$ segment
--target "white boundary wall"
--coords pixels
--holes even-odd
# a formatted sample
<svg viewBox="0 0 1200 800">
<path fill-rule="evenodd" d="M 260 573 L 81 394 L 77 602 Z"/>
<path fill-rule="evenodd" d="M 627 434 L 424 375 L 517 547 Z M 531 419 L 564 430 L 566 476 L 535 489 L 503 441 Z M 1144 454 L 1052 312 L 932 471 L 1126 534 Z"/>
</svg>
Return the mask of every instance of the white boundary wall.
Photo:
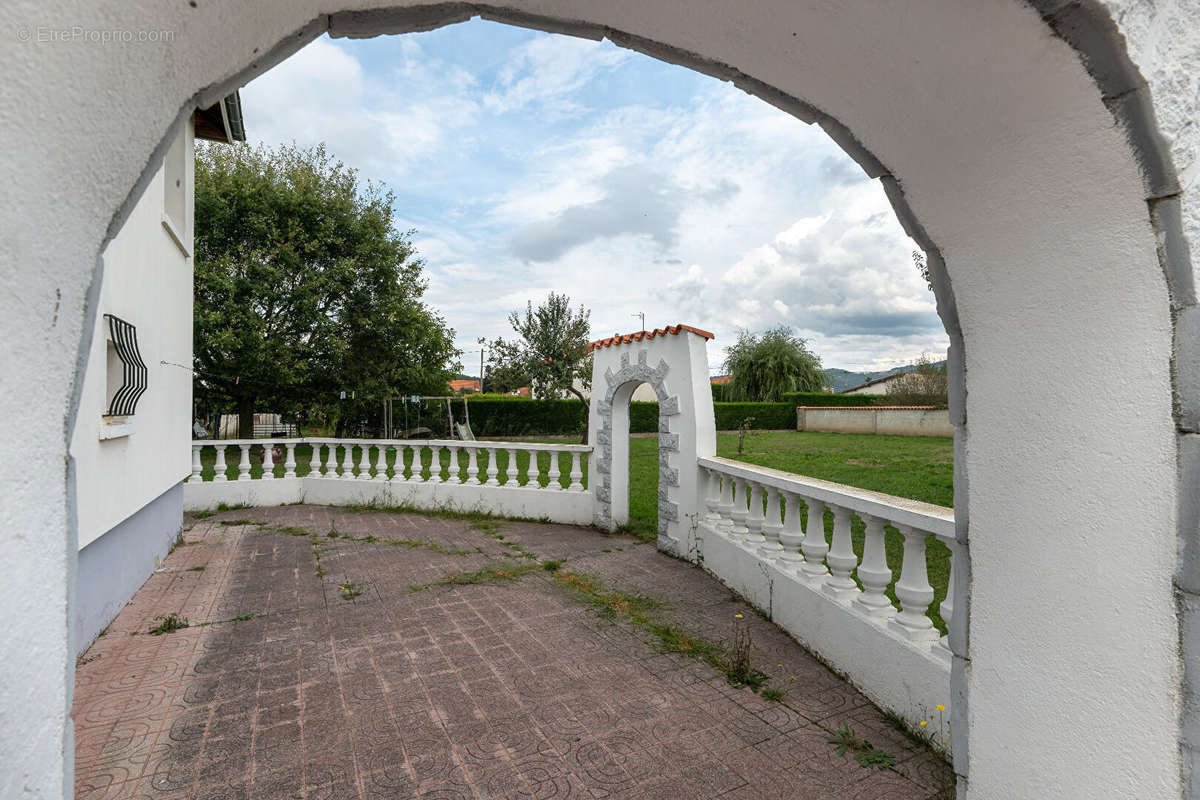
<svg viewBox="0 0 1200 800">
<path fill-rule="evenodd" d="M 947 409 L 912 407 L 802 407 L 797 407 L 797 430 L 805 431 L 876 434 L 936 437 L 954 437 L 954 428 Z"/>
</svg>

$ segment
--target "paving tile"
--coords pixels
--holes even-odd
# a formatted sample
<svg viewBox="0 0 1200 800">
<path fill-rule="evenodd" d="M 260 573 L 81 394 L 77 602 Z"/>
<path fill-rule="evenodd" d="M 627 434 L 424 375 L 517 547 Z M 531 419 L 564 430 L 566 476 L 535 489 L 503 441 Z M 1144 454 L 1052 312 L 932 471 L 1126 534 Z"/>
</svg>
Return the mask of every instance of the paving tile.
<svg viewBox="0 0 1200 800">
<path fill-rule="evenodd" d="M 73 717 L 76 725 L 76 797 L 92 800 L 246 800 L 406 798 L 509 800 L 752 798 L 930 798 L 946 787 L 950 772 L 940 757 L 902 737 L 869 702 L 702 572 L 636 543 L 573 526 L 503 523 L 505 538 L 545 558 L 569 558 L 573 569 L 596 574 L 612 586 L 661 598 L 663 620 L 717 640 L 727 637 L 736 613 L 742 613 L 755 645 L 751 656 L 785 698 L 777 704 L 729 684 L 702 661 L 659 651 L 656 638 L 620 620 L 604 620 L 564 596 L 549 576 L 535 571 L 516 583 L 409 589 L 510 556 L 510 548 L 462 521 L 311 506 L 249 509 L 188 523 L 188 547 L 177 548 L 78 663 Z M 318 577 L 310 539 L 271 532 L 274 525 L 435 542 L 468 556 L 321 537 L 323 577 Z M 899 759 L 893 771 L 866 770 L 828 745 L 829 730 L 845 723 Z M 188 614 L 194 627 L 159 637 L 145 634 L 165 608 Z M 365 584 L 363 596 L 346 601 L 337 587 L 348 580 Z M 222 518 L 251 518 L 267 525 L 220 526 Z M 257 615 L 249 621 L 223 622 L 246 612 Z"/>
</svg>

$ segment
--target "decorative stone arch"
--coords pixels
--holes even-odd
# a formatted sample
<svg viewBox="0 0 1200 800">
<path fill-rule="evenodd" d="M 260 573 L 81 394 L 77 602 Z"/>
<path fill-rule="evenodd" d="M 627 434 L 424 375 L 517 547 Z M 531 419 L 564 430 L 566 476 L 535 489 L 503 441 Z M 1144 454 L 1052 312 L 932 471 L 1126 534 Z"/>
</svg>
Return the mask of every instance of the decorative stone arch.
<svg viewBox="0 0 1200 800">
<path fill-rule="evenodd" d="M 1200 161 L 1194 124 L 1200 101 L 1175 82 L 1200 56 L 1200 30 L 1185 3 L 1076 0 L 880 4 L 874 0 L 659 3 L 522 0 L 478 4 L 408 0 L 265 0 L 250 6 L 132 0 L 120 8 L 140 26 L 175 34 L 154 45 L 77 46 L 26 42 L 37 27 L 64 20 L 88 30 L 111 30 L 112 8 L 83 0 L 19 0 L 12 10 L 16 43 L 0 50 L 0 108 L 17 109 L 6 127 L 9 161 L 0 165 L 9 192 L 0 202 L 7 247 L 0 249 L 0 341 L 36 343 L 7 351 L 0 416 L 25 420 L 25 434 L 0 444 L 0 482 L 10 493 L 2 513 L 6 529 L 44 534 L 0 538 L 0 556 L 17 565 L 8 588 L 11 637 L 2 662 L 12 686 L 5 712 L 39 724 L 0 734 L 0 748 L 28 767 L 0 787 L 49 795 L 69 793 L 71 734 L 68 646 L 72 575 L 76 554 L 73 471 L 67 451 L 103 273 L 98 254 L 148 184 L 173 132 L 195 107 L 209 105 L 322 34 L 361 36 L 428 30 L 473 16 L 616 43 L 726 80 L 824 129 L 886 189 L 908 233 L 928 252 L 942 319 L 950 336 L 951 415 L 956 425 L 955 489 L 960 543 L 952 649 L 955 765 L 972 796 L 1041 797 L 1047 787 L 1100 796 L 1118 786 L 1130 796 L 1176 796 L 1200 774 L 1200 490 L 1200 316 L 1188 240 L 1200 239 L 1200 209 L 1173 165 Z M 1057 747 L 1087 737 L 1086 757 L 1062 759 Z M 1120 430 L 1124 451 L 1111 455 L 1112 430 Z M 1127 730 L 1139 731 L 1140 747 L 1128 747 Z"/>
<path fill-rule="evenodd" d="M 679 557 L 691 553 L 690 521 L 685 517 L 699 507 L 697 457 L 715 454 L 715 421 L 707 371 L 706 344 L 713 334 L 684 324 L 602 339 L 589 345 L 593 355 L 592 394 L 589 413 L 589 439 L 594 448 L 593 456 L 595 509 L 595 525 L 609 531 L 628 521 L 629 469 L 629 409 L 633 391 L 643 383 L 651 385 L 659 404 L 658 548 Z"/>
</svg>

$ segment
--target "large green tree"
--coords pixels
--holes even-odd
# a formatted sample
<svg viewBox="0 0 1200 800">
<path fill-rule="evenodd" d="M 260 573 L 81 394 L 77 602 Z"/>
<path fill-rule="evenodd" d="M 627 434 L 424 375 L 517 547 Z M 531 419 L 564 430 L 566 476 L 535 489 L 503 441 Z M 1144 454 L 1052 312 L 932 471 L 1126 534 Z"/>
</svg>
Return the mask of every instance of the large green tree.
<svg viewBox="0 0 1200 800">
<path fill-rule="evenodd" d="M 279 411 L 298 415 L 312 411 L 334 412 L 340 421 L 378 409 L 380 400 L 391 393 L 440 394 L 459 354 L 453 343 L 453 331 L 422 300 L 426 284 L 409 232 L 398 232 L 393 225 L 393 194 L 376 183 L 360 181 L 357 173 L 318 147 L 197 146 L 195 173 L 195 260 L 194 360 L 198 395 L 236 408 L 242 431 L 250 430 L 253 411 Z M 360 405 L 356 408 L 339 399 L 342 391 Z"/>
<path fill-rule="evenodd" d="M 811 392 L 822 391 L 824 380 L 820 358 L 808 349 L 806 340 L 795 336 L 787 326 L 778 326 L 759 336 L 743 330 L 739 332 L 737 342 L 726 349 L 724 371 L 732 377 L 723 392 L 725 400 L 775 402 L 786 392 Z"/>
<path fill-rule="evenodd" d="M 510 377 L 518 376 L 527 377 L 534 397 L 541 399 L 556 398 L 572 395 L 582 403 L 584 423 L 583 442 L 587 436 L 586 425 L 588 401 L 582 390 L 589 388 L 591 380 L 590 333 L 590 311 L 581 305 L 573 310 L 568 295 L 551 292 L 546 300 L 535 308 L 531 300 L 523 313 L 514 310 L 509 316 L 509 322 L 518 338 L 511 340 L 497 339 L 489 346 L 490 360 L 496 370 Z"/>
</svg>

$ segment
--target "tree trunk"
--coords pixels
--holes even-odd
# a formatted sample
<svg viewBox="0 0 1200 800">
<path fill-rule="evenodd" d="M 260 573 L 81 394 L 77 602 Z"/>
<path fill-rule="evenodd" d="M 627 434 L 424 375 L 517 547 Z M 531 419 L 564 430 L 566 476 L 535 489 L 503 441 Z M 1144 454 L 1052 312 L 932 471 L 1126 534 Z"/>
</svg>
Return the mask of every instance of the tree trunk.
<svg viewBox="0 0 1200 800">
<path fill-rule="evenodd" d="M 238 438 L 248 439 L 253 438 L 254 422 L 254 411 L 255 399 L 251 397 L 240 397 L 237 402 L 239 424 L 238 429 Z"/>
<path fill-rule="evenodd" d="M 568 390 L 576 396 L 584 407 L 584 420 L 581 443 L 585 445 L 588 443 L 590 408 L 588 400 L 577 390 L 573 386 Z"/>
</svg>

